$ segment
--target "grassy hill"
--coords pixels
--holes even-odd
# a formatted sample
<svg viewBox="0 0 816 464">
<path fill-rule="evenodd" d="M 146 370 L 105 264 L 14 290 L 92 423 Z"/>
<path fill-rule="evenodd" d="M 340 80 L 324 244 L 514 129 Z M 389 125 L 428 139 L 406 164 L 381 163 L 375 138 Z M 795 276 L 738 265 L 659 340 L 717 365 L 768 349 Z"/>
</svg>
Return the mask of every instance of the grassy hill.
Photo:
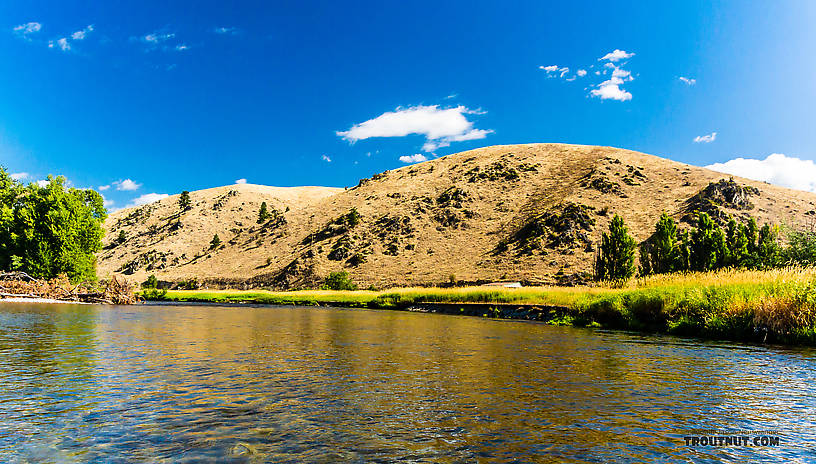
<svg viewBox="0 0 816 464">
<path fill-rule="evenodd" d="M 236 185 L 191 192 L 192 208 L 180 214 L 177 195 L 153 204 L 119 211 L 108 217 L 106 247 L 98 256 L 99 276 L 122 273 L 138 281 L 153 273 L 161 280 L 177 281 L 195 278 L 211 287 L 288 289 L 314 286 L 332 271 L 346 269 L 358 285 L 378 287 L 437 284 L 450 281 L 520 280 L 540 284 L 569 282 L 591 269 L 597 242 L 615 212 L 622 216 L 638 241 L 648 238 L 661 212 L 666 211 L 680 221 L 699 209 L 722 219 L 732 216 L 800 227 L 816 222 L 816 194 L 787 189 L 723 174 L 645 154 L 615 148 L 553 144 L 490 146 L 380 173 L 348 189 L 317 187 L 278 188 L 254 185 Z M 273 216 L 262 224 L 257 224 L 258 210 L 265 200 Z M 222 245 L 210 250 L 210 241 L 217 232 Z M 125 242 L 118 241 L 120 231 L 124 231 Z"/>
</svg>

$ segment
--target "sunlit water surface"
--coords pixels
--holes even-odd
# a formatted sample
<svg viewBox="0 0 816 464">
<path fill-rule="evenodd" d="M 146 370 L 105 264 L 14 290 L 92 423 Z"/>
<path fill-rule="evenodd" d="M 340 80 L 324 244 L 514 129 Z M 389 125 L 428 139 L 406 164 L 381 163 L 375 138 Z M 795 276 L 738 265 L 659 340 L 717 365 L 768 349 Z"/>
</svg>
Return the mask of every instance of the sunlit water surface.
<svg viewBox="0 0 816 464">
<path fill-rule="evenodd" d="M 126 307 L 15 304 L 0 304 L 0 462 L 472 462 L 593 462 L 716 461 L 816 462 L 816 354 L 813 350 L 760 347 L 434 314 L 283 307 L 136 306 Z M 706 429 L 776 430 L 781 440 L 778 447 L 689 448 L 682 438 Z"/>
</svg>

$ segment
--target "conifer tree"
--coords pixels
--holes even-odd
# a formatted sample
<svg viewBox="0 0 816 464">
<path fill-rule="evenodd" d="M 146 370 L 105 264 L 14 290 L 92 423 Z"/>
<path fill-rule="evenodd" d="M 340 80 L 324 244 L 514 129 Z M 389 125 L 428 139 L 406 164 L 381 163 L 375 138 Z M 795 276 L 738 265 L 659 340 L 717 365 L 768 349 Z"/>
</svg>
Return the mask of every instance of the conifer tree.
<svg viewBox="0 0 816 464">
<path fill-rule="evenodd" d="M 213 236 L 213 237 L 210 243 L 210 249 L 214 249 L 220 246 L 221 242 L 220 238 L 217 233 Z"/>
<path fill-rule="evenodd" d="M 654 273 L 668 273 L 674 271 L 678 267 L 680 259 L 680 253 L 677 234 L 677 226 L 673 219 L 665 212 L 661 216 L 655 228 L 655 231 L 649 240 L 648 251 L 648 265 Z"/>
<path fill-rule="evenodd" d="M 191 201 L 189 193 L 189 191 L 183 191 L 180 195 L 178 202 L 181 211 L 183 212 L 189 209 L 191 205 Z"/>
<path fill-rule="evenodd" d="M 629 234 L 623 220 L 619 215 L 615 215 L 610 224 L 608 233 L 603 233 L 600 248 L 596 260 L 595 269 L 596 279 L 600 280 L 623 281 L 628 280 L 634 273 L 635 269 L 634 256 L 636 245 L 634 238 Z"/>
<path fill-rule="evenodd" d="M 693 271 L 707 271 L 715 269 L 718 263 L 723 258 L 718 255 L 723 252 L 725 248 L 725 238 L 722 231 L 707 213 L 700 212 L 698 215 L 698 222 L 697 227 L 691 232 L 690 255 L 690 266 Z"/>
<path fill-rule="evenodd" d="M 265 223 L 270 217 L 270 213 L 268 211 L 267 203 L 263 201 L 260 207 L 259 214 L 257 222 L 259 224 Z"/>
</svg>

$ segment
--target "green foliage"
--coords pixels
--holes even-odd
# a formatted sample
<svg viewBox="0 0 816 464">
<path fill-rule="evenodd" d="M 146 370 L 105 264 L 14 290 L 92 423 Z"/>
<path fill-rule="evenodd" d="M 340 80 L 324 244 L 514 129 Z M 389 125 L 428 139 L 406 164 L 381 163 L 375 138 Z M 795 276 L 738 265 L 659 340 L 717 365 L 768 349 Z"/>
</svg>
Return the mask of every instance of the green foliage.
<svg viewBox="0 0 816 464">
<path fill-rule="evenodd" d="M 126 234 L 124 230 L 120 230 L 117 239 L 117 243 L 121 244 L 125 243 L 127 239 Z"/>
<path fill-rule="evenodd" d="M 353 283 L 349 276 L 348 272 L 344 271 L 337 271 L 329 274 L 321 288 L 325 290 L 357 290 L 357 285 Z"/>
<path fill-rule="evenodd" d="M 788 241 L 788 246 L 783 252 L 781 257 L 786 264 L 800 265 L 805 266 L 811 266 L 816 265 L 816 231 L 796 231 L 792 230 L 786 232 L 786 237 Z"/>
<path fill-rule="evenodd" d="M 725 239 L 725 235 L 722 230 L 712 219 L 707 213 L 698 213 L 698 222 L 697 227 L 691 232 L 690 266 L 693 271 L 709 271 L 717 268 L 725 262 L 727 246 Z"/>
<path fill-rule="evenodd" d="M 265 222 L 271 217 L 269 212 L 268 211 L 267 203 L 266 202 L 262 202 L 259 212 L 257 223 L 261 224 Z"/>
<path fill-rule="evenodd" d="M 221 245 L 221 241 L 220 238 L 216 232 L 213 237 L 210 243 L 210 248 L 211 250 L 216 248 Z"/>
<path fill-rule="evenodd" d="M 158 286 L 158 280 L 155 275 L 151 274 L 141 285 L 141 288 L 146 289 L 156 289 Z"/>
<path fill-rule="evenodd" d="M 344 221 L 348 228 L 353 228 L 361 222 L 361 216 L 353 206 L 347 214 L 343 216 Z"/>
<path fill-rule="evenodd" d="M 52 278 L 65 273 L 71 281 L 95 280 L 95 254 L 100 248 L 104 232 L 101 226 L 107 215 L 101 194 L 92 190 L 65 188 L 65 177 L 49 177 L 46 186 L 32 184 L 25 186 L 11 178 L 4 169 L 0 168 L 0 269 L 11 269 L 23 271 L 37 278 Z"/>
<path fill-rule="evenodd" d="M 678 239 L 677 226 L 675 222 L 669 215 L 664 212 L 661 216 L 650 239 L 645 242 L 641 245 L 640 252 L 641 275 L 647 275 L 651 273 L 665 273 L 672 272 L 682 267 L 682 257 L 681 244 Z"/>
<path fill-rule="evenodd" d="M 183 191 L 180 195 L 178 202 L 179 207 L 182 212 L 187 211 L 191 206 L 191 201 L 189 191 Z"/>
<path fill-rule="evenodd" d="M 595 264 L 595 276 L 597 280 L 620 281 L 627 281 L 635 272 L 634 255 L 637 243 L 629 233 L 621 217 L 616 214 L 610 223 L 608 233 L 603 233 L 602 240 Z"/>
</svg>

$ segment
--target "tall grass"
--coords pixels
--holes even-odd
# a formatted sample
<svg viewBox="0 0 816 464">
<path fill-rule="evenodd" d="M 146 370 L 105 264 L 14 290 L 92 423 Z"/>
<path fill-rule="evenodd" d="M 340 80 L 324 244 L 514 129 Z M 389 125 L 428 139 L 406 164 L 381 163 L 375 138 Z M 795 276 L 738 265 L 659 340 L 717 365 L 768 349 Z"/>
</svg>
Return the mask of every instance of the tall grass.
<svg viewBox="0 0 816 464">
<path fill-rule="evenodd" d="M 203 291 L 168 291 L 161 299 L 175 301 L 244 302 L 266 304 L 305 305 L 329 304 L 355 307 L 406 308 L 419 303 L 467 303 L 556 306 L 564 309 L 556 319 L 579 325 L 592 325 L 733 339 L 816 344 L 816 268 L 785 268 L 763 271 L 727 270 L 705 273 L 664 274 L 633 280 L 624 286 L 604 285 L 589 287 L 546 287 L 506 288 L 483 287 L 439 288 L 398 288 L 381 291 L 342 291 L 314 290 L 283 292 L 222 290 Z"/>
</svg>

